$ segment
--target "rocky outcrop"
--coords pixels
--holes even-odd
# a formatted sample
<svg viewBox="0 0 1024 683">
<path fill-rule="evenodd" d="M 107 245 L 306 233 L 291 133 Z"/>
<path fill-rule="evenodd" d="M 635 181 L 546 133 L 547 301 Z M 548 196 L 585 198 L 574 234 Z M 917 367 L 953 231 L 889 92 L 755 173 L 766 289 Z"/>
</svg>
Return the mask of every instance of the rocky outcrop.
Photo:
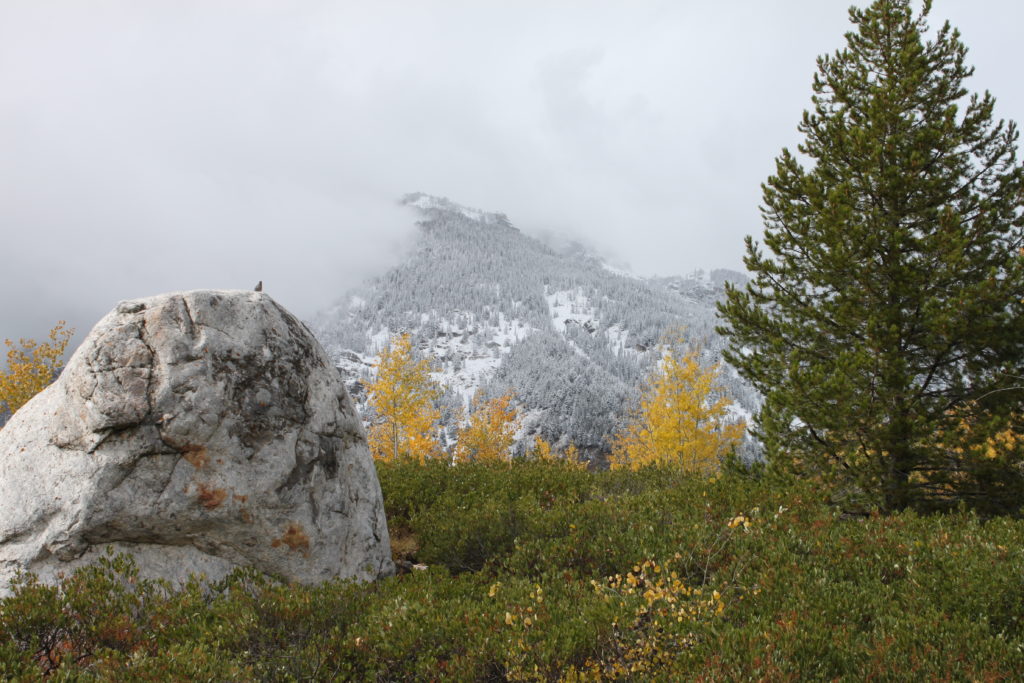
<svg viewBox="0 0 1024 683">
<path fill-rule="evenodd" d="M 94 559 L 108 547 L 133 553 L 143 575 L 179 580 L 196 571 L 215 579 L 242 564 L 304 584 L 336 577 L 371 579 L 393 572 L 380 488 L 359 418 L 337 372 L 318 343 L 302 323 L 262 292 L 195 291 L 124 302 L 98 323 L 69 362 L 60 378 L 16 413 L 0 434 L 0 595 L 18 569 L 30 570 L 46 580 Z"/>
</svg>

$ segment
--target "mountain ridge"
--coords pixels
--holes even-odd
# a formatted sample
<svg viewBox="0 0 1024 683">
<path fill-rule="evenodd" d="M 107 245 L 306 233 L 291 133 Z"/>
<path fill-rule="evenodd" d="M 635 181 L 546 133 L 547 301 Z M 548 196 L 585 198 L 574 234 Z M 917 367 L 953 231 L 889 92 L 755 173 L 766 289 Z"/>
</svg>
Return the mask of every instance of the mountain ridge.
<svg viewBox="0 0 1024 683">
<path fill-rule="evenodd" d="M 418 213 L 416 242 L 405 260 L 382 275 L 349 292 L 311 320 L 309 325 L 346 377 L 346 382 L 365 419 L 373 418 L 363 386 L 372 376 L 375 357 L 393 334 L 409 333 L 420 352 L 431 358 L 435 366 L 434 378 L 446 389 L 442 401 L 442 439 L 455 439 L 456 416 L 478 390 L 488 397 L 514 391 L 525 416 L 520 437 L 538 434 L 559 446 L 571 442 L 590 457 L 602 458 L 608 451 L 608 440 L 638 397 L 640 384 L 660 357 L 657 344 L 669 331 L 683 329 L 688 340 L 699 343 L 709 364 L 720 359 L 721 340 L 715 332 L 715 305 L 725 281 L 744 282 L 744 275 L 723 269 L 689 276 L 643 278 L 611 266 L 577 242 L 559 250 L 517 229 L 505 214 L 464 207 L 445 198 L 413 192 L 400 202 Z M 722 374 L 726 392 L 737 402 L 737 417 L 746 417 L 757 408 L 757 394 L 728 370 Z M 530 439 L 520 439 L 520 452 Z"/>
</svg>

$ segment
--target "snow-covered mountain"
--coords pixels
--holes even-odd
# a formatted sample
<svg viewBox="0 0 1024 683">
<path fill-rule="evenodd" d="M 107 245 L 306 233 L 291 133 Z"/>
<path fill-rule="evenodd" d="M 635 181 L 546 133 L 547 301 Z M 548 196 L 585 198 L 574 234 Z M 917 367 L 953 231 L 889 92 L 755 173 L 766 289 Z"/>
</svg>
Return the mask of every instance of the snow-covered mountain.
<svg viewBox="0 0 1024 683">
<path fill-rule="evenodd" d="M 442 407 L 443 418 L 454 434 L 453 416 L 478 390 L 489 396 L 514 391 L 525 419 L 523 434 L 540 433 L 550 441 L 564 446 L 570 441 L 595 458 L 607 452 L 607 440 L 638 397 L 642 381 L 659 357 L 656 344 L 669 330 L 682 329 L 686 338 L 701 342 L 709 360 L 716 360 L 722 343 L 715 333 L 714 303 L 722 294 L 725 281 L 744 282 L 743 274 L 720 270 L 683 277 L 644 279 L 612 267 L 577 244 L 556 248 L 517 230 L 505 215 L 467 208 L 442 198 L 412 193 L 402 201 L 419 214 L 417 241 L 406 261 L 347 295 L 309 322 L 312 329 L 345 374 L 351 393 L 366 416 L 365 382 L 371 378 L 376 355 L 394 333 L 411 333 L 417 348 L 434 360 L 437 381 L 446 389 Z M 727 369 L 725 383 L 741 414 L 756 409 L 757 394 Z"/>
</svg>

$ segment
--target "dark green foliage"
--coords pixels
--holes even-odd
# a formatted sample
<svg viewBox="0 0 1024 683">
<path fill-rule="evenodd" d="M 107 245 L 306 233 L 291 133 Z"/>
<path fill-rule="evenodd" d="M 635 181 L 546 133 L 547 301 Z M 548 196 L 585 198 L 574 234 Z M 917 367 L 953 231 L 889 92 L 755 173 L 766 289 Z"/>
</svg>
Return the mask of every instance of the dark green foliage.
<svg viewBox="0 0 1024 683">
<path fill-rule="evenodd" d="M 78 680 L 82 677 L 110 680 L 225 680 L 247 678 L 247 668 L 235 659 L 223 657 L 222 649 L 231 642 L 224 637 L 232 632 L 228 615 L 220 611 L 197 581 L 174 591 L 159 583 L 139 579 L 134 564 L 126 556 L 102 557 L 96 565 L 79 570 L 56 587 L 38 584 L 32 576 L 24 576 L 15 583 L 15 597 L 0 601 L 0 678 L 7 680 L 37 680 L 43 673 L 59 680 Z"/>
<path fill-rule="evenodd" d="M 378 464 L 391 524 L 419 540 L 413 559 L 429 566 L 369 585 L 335 581 L 313 587 L 287 586 L 244 570 L 208 587 L 195 582 L 177 589 L 141 579 L 125 557 L 109 558 L 68 578 L 57 589 L 21 579 L 13 597 L 0 601 L 0 679 L 35 680 L 48 671 L 53 680 L 552 680 L 597 670 L 610 680 L 839 680 L 900 679 L 1008 680 L 1024 670 L 1024 521 L 1001 518 L 983 522 L 971 512 L 927 517 L 910 512 L 845 520 L 806 482 L 782 487 L 735 472 L 712 482 L 667 469 L 585 473 L 556 463 L 538 464 L 433 466 Z M 517 536 L 487 528 L 483 520 L 512 520 Z M 657 588 L 674 601 L 651 597 Z M 476 506 L 494 502 L 481 517 Z M 672 571 L 683 583 L 672 589 Z"/>
<path fill-rule="evenodd" d="M 773 466 L 823 478 L 848 505 L 862 503 L 893 511 L 913 504 L 928 508 L 951 508 L 960 500 L 989 513 L 1019 509 L 1024 496 L 1022 440 L 990 450 L 997 434 L 1021 433 L 1024 363 L 1024 218 L 1024 172 L 1016 160 L 1017 130 L 1013 123 L 992 123 L 993 99 L 989 94 L 968 96 L 963 83 L 971 74 L 958 33 L 947 24 L 927 39 L 929 2 L 916 17 L 908 0 L 877 0 L 869 8 L 849 10 L 856 30 L 847 34 L 847 47 L 817 61 L 812 112 L 805 113 L 798 130 L 806 137 L 799 149 L 809 167 L 785 148 L 763 190 L 764 250 L 748 236 L 746 264 L 754 278 L 744 290 L 731 287 L 720 309 L 731 344 L 726 357 L 766 398 L 756 426 Z"/>
</svg>

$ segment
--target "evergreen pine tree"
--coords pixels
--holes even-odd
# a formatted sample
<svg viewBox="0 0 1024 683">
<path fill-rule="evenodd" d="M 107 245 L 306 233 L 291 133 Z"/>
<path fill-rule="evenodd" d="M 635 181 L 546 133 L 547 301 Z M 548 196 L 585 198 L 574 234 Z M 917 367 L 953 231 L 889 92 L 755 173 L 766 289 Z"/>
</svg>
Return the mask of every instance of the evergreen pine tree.
<svg viewBox="0 0 1024 683">
<path fill-rule="evenodd" d="M 966 48 L 948 22 L 928 40 L 929 1 L 917 15 L 908 0 L 877 0 L 869 8 L 849 10 L 855 29 L 846 35 L 846 48 L 819 59 L 813 83 L 813 113 L 805 112 L 798 129 L 806 138 L 799 148 L 802 160 L 784 148 L 763 190 L 764 248 L 748 237 L 745 262 L 754 279 L 742 290 L 731 286 L 719 308 L 730 345 L 725 357 L 766 396 L 756 427 L 771 464 L 832 481 L 835 493 L 863 497 L 889 511 L 916 504 L 941 507 L 962 500 L 990 511 L 1021 507 L 1021 447 L 992 447 L 1009 428 L 1020 434 L 1022 355 L 1024 351 L 1024 219 L 1024 173 L 1016 160 L 1017 129 L 1013 123 L 993 122 L 993 97 L 968 93 L 962 84 L 974 71 L 965 64 Z"/>
</svg>

